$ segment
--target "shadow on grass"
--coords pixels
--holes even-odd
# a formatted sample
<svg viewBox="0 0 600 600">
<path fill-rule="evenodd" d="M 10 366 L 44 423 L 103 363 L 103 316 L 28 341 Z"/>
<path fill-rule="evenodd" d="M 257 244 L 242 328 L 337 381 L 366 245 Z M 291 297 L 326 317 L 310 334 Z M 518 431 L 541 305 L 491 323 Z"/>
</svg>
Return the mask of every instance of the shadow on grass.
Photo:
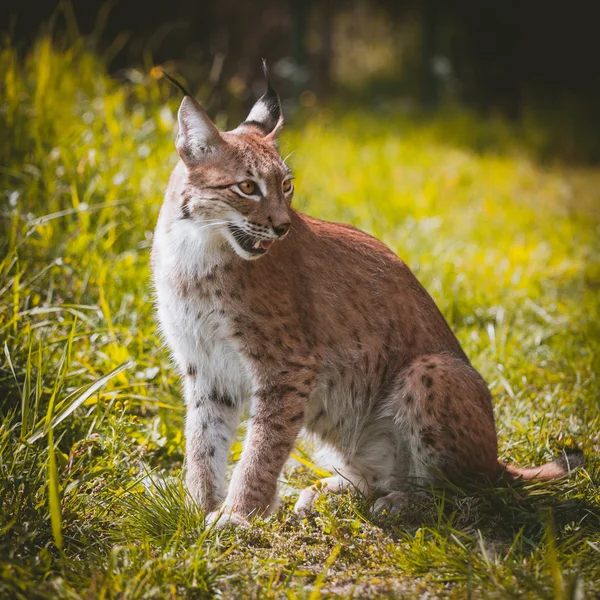
<svg viewBox="0 0 600 600">
<path fill-rule="evenodd" d="M 464 490 L 456 488 L 431 489 L 425 494 L 418 494 L 396 515 L 385 515 L 371 518 L 372 522 L 395 539 L 408 535 L 413 536 L 419 529 L 424 528 L 459 532 L 471 536 L 479 531 L 487 540 L 500 545 L 511 545 L 517 537 L 522 537 L 530 548 L 539 547 L 551 526 L 558 540 L 569 538 L 578 533 L 585 537 L 600 535 L 600 504 L 586 493 L 586 483 L 593 486 L 592 481 L 598 477 L 597 465 L 592 465 L 584 471 L 576 472 L 570 477 L 552 482 L 517 482 L 504 487 L 490 486 Z M 360 507 L 368 514 L 368 505 L 364 504 Z M 596 472 L 592 478 L 592 471 Z"/>
</svg>

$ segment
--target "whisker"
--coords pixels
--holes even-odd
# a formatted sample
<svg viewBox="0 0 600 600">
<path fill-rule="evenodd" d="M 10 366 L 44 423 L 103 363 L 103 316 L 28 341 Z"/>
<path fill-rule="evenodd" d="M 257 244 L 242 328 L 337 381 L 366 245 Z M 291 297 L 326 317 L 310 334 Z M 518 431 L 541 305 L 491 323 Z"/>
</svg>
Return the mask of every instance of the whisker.
<svg viewBox="0 0 600 600">
<path fill-rule="evenodd" d="M 296 151 L 297 150 L 293 150 L 284 158 L 283 159 L 283 163 L 286 164 L 287 159 L 293 155 Z"/>
<path fill-rule="evenodd" d="M 215 228 L 219 226 L 218 224 L 209 224 L 207 225 L 199 226 L 198 231 L 203 231 L 211 228 Z"/>
</svg>

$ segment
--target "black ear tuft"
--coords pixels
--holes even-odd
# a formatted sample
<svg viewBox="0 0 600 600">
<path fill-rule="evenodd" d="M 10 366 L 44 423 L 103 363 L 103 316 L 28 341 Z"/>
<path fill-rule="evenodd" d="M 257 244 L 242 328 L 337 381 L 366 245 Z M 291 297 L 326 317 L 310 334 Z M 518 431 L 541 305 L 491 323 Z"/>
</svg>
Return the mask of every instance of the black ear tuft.
<svg viewBox="0 0 600 600">
<path fill-rule="evenodd" d="M 191 95 L 183 85 L 178 81 L 163 70 L 161 69 L 162 72 L 165 77 L 176 87 L 181 91 L 184 96 L 188 96 L 192 97 Z"/>
<path fill-rule="evenodd" d="M 581 449 L 572 446 L 564 449 L 559 457 L 554 461 L 562 467 L 568 473 L 584 465 L 585 462 L 584 455 Z"/>
<path fill-rule="evenodd" d="M 240 127 L 255 127 L 261 130 L 264 136 L 271 134 L 279 126 L 281 126 L 283 119 L 280 99 L 270 80 L 266 60 L 263 59 L 263 70 L 267 85 L 267 91 L 254 105 L 247 117 Z"/>
<path fill-rule="evenodd" d="M 267 85 L 267 95 L 273 96 L 279 100 L 278 94 L 273 87 L 270 79 L 268 66 L 266 59 L 262 58 L 262 68 L 263 72 Z"/>
</svg>

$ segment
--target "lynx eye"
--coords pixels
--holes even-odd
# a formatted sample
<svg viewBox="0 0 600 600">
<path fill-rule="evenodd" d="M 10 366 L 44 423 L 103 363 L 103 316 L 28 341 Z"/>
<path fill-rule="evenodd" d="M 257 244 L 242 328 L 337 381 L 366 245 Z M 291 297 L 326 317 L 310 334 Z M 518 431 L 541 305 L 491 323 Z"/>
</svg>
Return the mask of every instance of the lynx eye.
<svg viewBox="0 0 600 600">
<path fill-rule="evenodd" d="M 292 187 L 292 180 L 290 179 L 288 179 L 284 181 L 282 185 L 283 192 L 287 194 L 288 193 L 291 191 Z"/>
<path fill-rule="evenodd" d="M 251 195 L 255 193 L 257 189 L 257 185 L 255 182 L 251 181 L 244 181 L 238 185 L 239 189 L 245 194 L 247 195 Z"/>
</svg>

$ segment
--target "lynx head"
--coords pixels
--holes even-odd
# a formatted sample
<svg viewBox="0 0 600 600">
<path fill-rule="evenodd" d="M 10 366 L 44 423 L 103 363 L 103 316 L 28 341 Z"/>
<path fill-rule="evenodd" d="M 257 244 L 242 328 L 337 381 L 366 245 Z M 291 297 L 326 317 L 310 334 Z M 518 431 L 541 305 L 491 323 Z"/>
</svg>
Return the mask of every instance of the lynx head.
<svg viewBox="0 0 600 600">
<path fill-rule="evenodd" d="M 178 112 L 179 130 L 176 142 L 176 147 L 185 169 L 186 181 L 180 199 L 180 218 L 187 220 L 193 229 L 216 232 L 224 237 L 239 256 L 245 259 L 255 259 L 266 253 L 274 242 L 286 236 L 291 225 L 289 209 L 293 193 L 292 173 L 278 153 L 276 137 L 284 123 L 279 96 L 271 85 L 265 64 L 264 69 L 268 90 L 255 104 L 244 122 L 231 132 L 220 132 L 197 101 L 186 92 Z"/>
</svg>

